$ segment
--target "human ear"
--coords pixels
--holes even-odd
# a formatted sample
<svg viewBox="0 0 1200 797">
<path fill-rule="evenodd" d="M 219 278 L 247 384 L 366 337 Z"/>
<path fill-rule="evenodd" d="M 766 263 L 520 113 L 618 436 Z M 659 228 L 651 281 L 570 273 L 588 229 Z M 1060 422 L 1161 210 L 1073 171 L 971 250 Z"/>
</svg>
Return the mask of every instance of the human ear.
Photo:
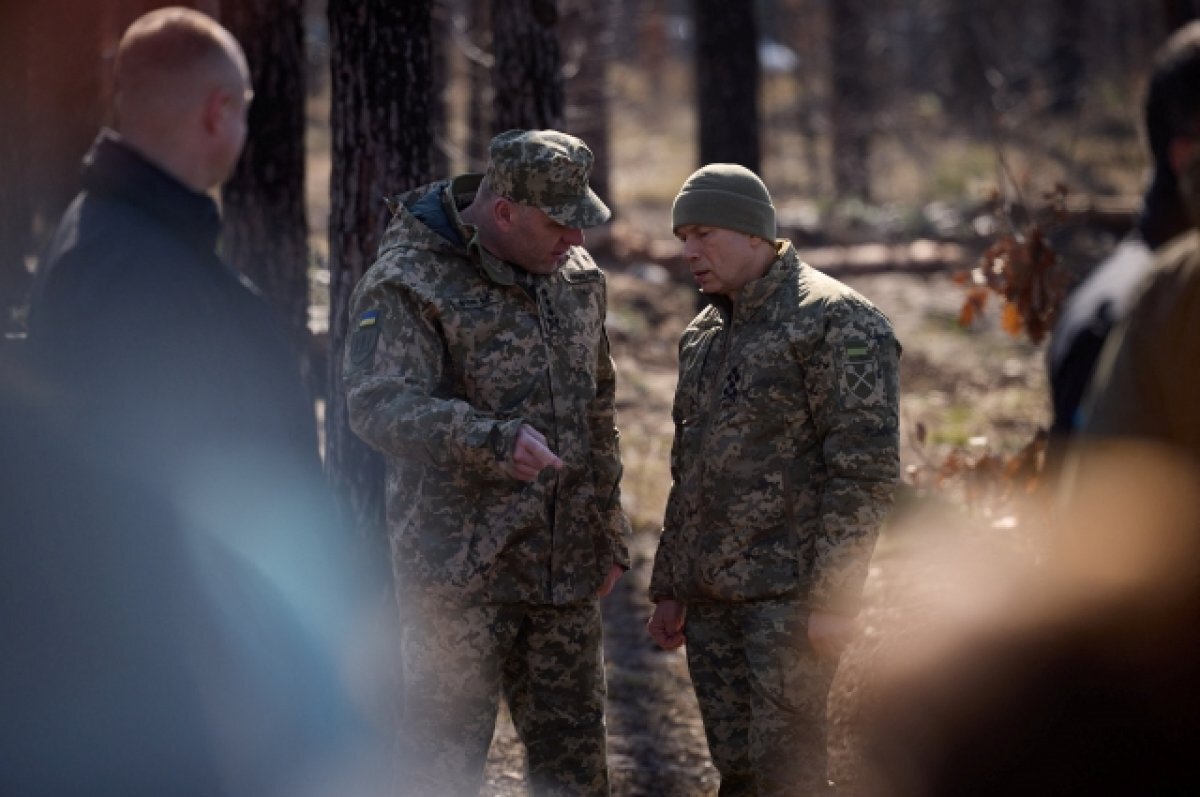
<svg viewBox="0 0 1200 797">
<path fill-rule="evenodd" d="M 517 224 L 517 209 L 514 203 L 507 199 L 501 197 L 496 199 L 492 207 L 492 214 L 495 222 L 499 229 L 506 231 L 513 229 Z"/>
<path fill-rule="evenodd" d="M 226 116 L 232 108 L 232 95 L 227 89 L 217 88 L 209 92 L 204 101 L 202 118 L 205 132 L 210 135 L 216 135 L 220 133 L 226 123 Z"/>
</svg>

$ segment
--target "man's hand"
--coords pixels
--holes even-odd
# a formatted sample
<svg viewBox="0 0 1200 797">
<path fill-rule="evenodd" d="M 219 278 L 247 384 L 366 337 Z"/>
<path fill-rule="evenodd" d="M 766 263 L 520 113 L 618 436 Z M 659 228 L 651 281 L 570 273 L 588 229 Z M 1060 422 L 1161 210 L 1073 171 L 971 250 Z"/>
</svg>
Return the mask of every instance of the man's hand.
<svg viewBox="0 0 1200 797">
<path fill-rule="evenodd" d="M 522 424 L 516 438 L 510 465 L 507 470 L 514 478 L 528 482 L 535 481 L 542 470 L 549 466 L 559 471 L 563 469 L 565 463 L 548 447 L 546 437 L 528 424 Z"/>
<path fill-rule="evenodd" d="M 613 564 L 610 569 L 604 581 L 596 595 L 599 598 L 603 598 L 610 594 L 619 578 L 620 578 L 626 570 L 621 565 Z"/>
<path fill-rule="evenodd" d="M 665 650 L 674 650 L 680 647 L 685 641 L 683 630 L 686 614 L 686 605 L 672 599 L 665 599 L 659 601 L 656 605 L 653 613 L 647 624 L 647 628 L 651 636 L 659 646 Z"/>
<path fill-rule="evenodd" d="M 813 610 L 809 616 L 808 627 L 808 637 L 814 651 L 820 658 L 836 659 L 857 632 L 856 617 L 827 611 Z"/>
</svg>

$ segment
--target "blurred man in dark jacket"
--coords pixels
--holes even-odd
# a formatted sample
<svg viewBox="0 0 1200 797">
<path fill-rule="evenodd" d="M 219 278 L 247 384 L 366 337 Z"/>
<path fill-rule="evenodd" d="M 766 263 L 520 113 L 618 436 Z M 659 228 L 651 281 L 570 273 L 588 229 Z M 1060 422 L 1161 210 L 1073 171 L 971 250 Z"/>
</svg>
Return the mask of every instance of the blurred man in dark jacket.
<svg viewBox="0 0 1200 797">
<path fill-rule="evenodd" d="M 351 703 L 338 661 L 356 606 L 338 548 L 332 501 L 321 472 L 313 412 L 284 337 L 257 291 L 218 258 L 219 213 L 209 192 L 228 178 L 242 150 L 251 93 L 245 56 L 230 33 L 202 13 L 167 7 L 134 21 L 119 45 L 115 69 L 117 130 L 101 132 L 85 161 L 82 192 L 67 210 L 42 262 L 30 314 L 29 371 L 5 385 L 21 421 L 5 430 L 6 449 L 24 452 L 25 466 L 4 481 L 7 532 L 4 536 L 3 635 L 19 649 L 2 668 L 5 714 L 0 793 L 247 794 L 348 793 L 330 789 L 335 770 L 366 747 L 367 733 Z"/>
</svg>

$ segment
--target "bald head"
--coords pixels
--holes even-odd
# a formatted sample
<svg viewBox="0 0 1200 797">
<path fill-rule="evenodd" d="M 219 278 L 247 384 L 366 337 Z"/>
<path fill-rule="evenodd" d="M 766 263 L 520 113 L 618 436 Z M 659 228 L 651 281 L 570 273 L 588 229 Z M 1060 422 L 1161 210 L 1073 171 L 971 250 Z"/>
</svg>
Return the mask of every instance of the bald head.
<svg viewBox="0 0 1200 797">
<path fill-rule="evenodd" d="M 189 8 L 173 7 L 154 10 L 135 21 L 124 34 L 118 48 L 115 71 L 117 129 L 128 144 L 198 191 L 208 190 L 228 178 L 244 143 L 246 107 L 250 97 L 249 73 L 244 53 L 235 38 L 212 18 Z"/>
</svg>

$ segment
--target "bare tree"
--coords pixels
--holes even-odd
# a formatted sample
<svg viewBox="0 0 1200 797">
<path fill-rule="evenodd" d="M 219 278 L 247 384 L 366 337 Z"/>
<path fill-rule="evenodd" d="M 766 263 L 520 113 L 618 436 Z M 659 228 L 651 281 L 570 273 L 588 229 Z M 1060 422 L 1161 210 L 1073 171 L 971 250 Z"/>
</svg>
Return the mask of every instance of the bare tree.
<svg viewBox="0 0 1200 797">
<path fill-rule="evenodd" d="M 331 41 L 333 169 L 331 191 L 330 240 L 330 397 L 326 414 L 326 466 L 367 556 L 388 572 L 384 525 L 384 480 L 382 459 L 350 432 L 341 371 L 341 355 L 346 337 L 349 294 L 373 261 L 388 218 L 384 198 L 430 180 L 431 0 L 330 0 L 328 7 Z"/>
<path fill-rule="evenodd" d="M 308 325 L 308 231 L 305 210 L 305 70 L 303 0 L 227 0 L 223 6 L 222 21 L 244 47 L 256 96 L 250 107 L 246 146 L 232 179 L 223 188 L 224 241 L 228 258 L 260 288 L 281 319 L 302 362 L 307 382 L 312 385 Z"/>
<path fill-rule="evenodd" d="M 1083 44 L 1084 22 L 1086 18 L 1086 0 L 1055 0 L 1052 10 L 1050 53 L 1046 65 L 1046 70 L 1050 92 L 1050 110 L 1055 113 L 1066 114 L 1075 112 L 1079 107 L 1083 87 L 1084 69 Z"/>
<path fill-rule="evenodd" d="M 866 61 L 868 54 L 867 0 L 839 0 L 831 4 L 831 60 L 832 66 L 831 129 L 834 188 L 839 198 L 854 198 L 866 201 L 870 199 L 869 161 L 872 127 L 870 69 Z"/>
<path fill-rule="evenodd" d="M 561 128 L 564 120 L 564 87 L 560 64 L 560 49 L 557 35 L 558 11 L 555 0 L 491 0 L 494 61 L 492 75 L 495 94 L 492 124 L 495 132 L 518 128 Z"/>
<path fill-rule="evenodd" d="M 757 29 L 753 4 L 730 3 L 725 0 L 691 0 L 695 27 L 695 78 L 699 120 L 699 160 L 701 164 L 716 162 L 738 163 L 756 172 L 760 171 L 759 68 L 757 50 Z"/>
<path fill-rule="evenodd" d="M 494 59 L 491 53 L 492 39 L 489 4 L 484 2 L 468 2 L 469 9 L 463 20 L 463 25 L 459 30 L 459 42 L 468 60 L 469 106 L 466 150 L 469 171 L 482 171 L 488 158 L 488 146 L 492 133 L 492 119 L 495 93 L 492 84 L 492 71 Z"/>
<path fill-rule="evenodd" d="M 590 178 L 590 185 L 604 201 L 610 201 L 609 107 L 610 95 L 608 71 L 613 45 L 613 15 L 610 3 L 572 0 L 564 4 L 565 80 L 567 103 L 565 129 L 585 141 L 596 158 Z"/>
<path fill-rule="evenodd" d="M 448 126 L 448 101 L 447 96 L 450 78 L 449 58 L 453 47 L 454 4 L 449 0 L 433 0 L 431 16 L 430 51 L 432 98 L 430 105 L 432 147 L 431 152 L 431 169 L 434 174 L 443 175 L 451 172 L 451 154 L 452 148 Z"/>
</svg>

